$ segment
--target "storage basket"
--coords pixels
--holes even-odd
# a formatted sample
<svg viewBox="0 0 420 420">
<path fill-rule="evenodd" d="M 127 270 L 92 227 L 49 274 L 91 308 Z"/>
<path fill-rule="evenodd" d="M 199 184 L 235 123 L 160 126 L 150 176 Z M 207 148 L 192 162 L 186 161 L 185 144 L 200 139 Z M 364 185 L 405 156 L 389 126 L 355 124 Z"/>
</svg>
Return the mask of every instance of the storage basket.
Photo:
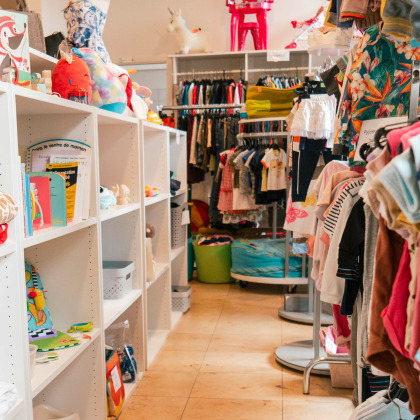
<svg viewBox="0 0 420 420">
<path fill-rule="evenodd" d="M 182 225 L 182 215 L 184 211 L 188 209 L 188 203 L 183 203 L 185 204 L 179 206 L 175 208 L 171 208 L 171 248 L 173 249 L 185 245 L 187 228 L 186 224 Z"/>
<path fill-rule="evenodd" d="M 191 303 L 191 296 L 192 288 L 189 286 L 173 286 L 172 289 L 172 311 L 185 313 L 190 309 Z"/>
<path fill-rule="evenodd" d="M 134 270 L 134 262 L 128 261 L 103 261 L 104 297 L 104 299 L 118 299 L 122 298 L 132 290 L 132 273 Z"/>
<path fill-rule="evenodd" d="M 195 258 L 198 277 L 198 280 L 203 283 L 220 284 L 234 282 L 230 275 L 232 263 L 231 250 L 231 244 L 218 245 L 214 246 L 199 246 L 196 240 L 193 245 L 194 249 Z"/>
</svg>

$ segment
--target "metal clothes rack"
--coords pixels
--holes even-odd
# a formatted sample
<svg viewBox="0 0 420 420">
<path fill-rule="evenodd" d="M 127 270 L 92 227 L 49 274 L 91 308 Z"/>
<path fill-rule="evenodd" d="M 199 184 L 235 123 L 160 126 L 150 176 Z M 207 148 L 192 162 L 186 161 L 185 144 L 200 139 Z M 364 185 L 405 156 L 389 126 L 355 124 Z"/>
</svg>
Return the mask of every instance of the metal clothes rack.
<svg viewBox="0 0 420 420">
<path fill-rule="evenodd" d="M 190 110 L 194 109 L 195 110 L 218 109 L 239 109 L 244 105 L 242 104 L 216 104 L 214 105 L 186 105 L 168 106 L 166 105 L 159 108 L 162 110 L 176 110 L 174 111 Z"/>
<path fill-rule="evenodd" d="M 250 69 L 247 69 L 247 73 L 271 73 L 288 72 L 305 71 L 311 69 L 307 66 L 300 66 L 296 67 L 270 68 Z M 177 73 L 177 76 L 194 76 L 198 74 L 201 75 L 232 74 L 243 74 L 246 70 L 244 69 L 225 69 L 227 70 L 209 71 L 199 71 L 185 72 L 181 72 Z"/>
</svg>

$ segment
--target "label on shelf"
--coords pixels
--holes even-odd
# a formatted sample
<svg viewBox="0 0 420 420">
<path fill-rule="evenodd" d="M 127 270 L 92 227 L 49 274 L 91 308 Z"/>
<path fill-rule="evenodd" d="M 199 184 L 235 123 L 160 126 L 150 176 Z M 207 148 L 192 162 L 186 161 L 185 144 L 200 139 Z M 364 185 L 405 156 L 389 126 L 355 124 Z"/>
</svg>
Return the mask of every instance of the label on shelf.
<svg viewBox="0 0 420 420">
<path fill-rule="evenodd" d="M 270 62 L 289 61 L 290 61 L 290 51 L 284 50 L 271 50 L 267 51 L 267 61 Z"/>
<path fill-rule="evenodd" d="M 111 376 L 114 387 L 115 392 L 119 392 L 118 391 L 121 387 L 122 386 L 119 374 L 118 368 L 116 366 L 112 369 L 111 374 Z"/>
<path fill-rule="evenodd" d="M 176 142 L 178 146 L 180 143 L 180 134 L 178 131 L 176 134 Z"/>
</svg>

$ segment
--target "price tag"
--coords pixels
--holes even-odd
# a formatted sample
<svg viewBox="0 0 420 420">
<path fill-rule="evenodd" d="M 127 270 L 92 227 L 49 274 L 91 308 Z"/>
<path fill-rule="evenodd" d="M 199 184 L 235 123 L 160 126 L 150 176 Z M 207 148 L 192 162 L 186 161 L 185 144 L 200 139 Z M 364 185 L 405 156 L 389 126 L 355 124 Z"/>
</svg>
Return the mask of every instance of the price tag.
<svg viewBox="0 0 420 420">
<path fill-rule="evenodd" d="M 290 61 L 290 51 L 284 50 L 271 50 L 267 51 L 267 61 L 270 62 L 289 61 Z"/>
<path fill-rule="evenodd" d="M 121 387 L 122 386 L 121 381 L 117 367 L 114 367 L 111 371 L 111 376 L 115 392 L 119 392 L 118 391 Z"/>
<path fill-rule="evenodd" d="M 182 213 L 182 216 L 181 225 L 185 225 L 190 223 L 190 214 L 188 210 L 184 210 Z"/>
</svg>

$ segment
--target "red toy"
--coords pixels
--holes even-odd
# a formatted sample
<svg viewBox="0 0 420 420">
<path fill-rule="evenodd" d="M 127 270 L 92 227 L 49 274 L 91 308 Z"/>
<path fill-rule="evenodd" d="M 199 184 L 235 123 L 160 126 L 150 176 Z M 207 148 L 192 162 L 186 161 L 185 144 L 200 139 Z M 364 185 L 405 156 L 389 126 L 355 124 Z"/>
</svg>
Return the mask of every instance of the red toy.
<svg viewBox="0 0 420 420">
<path fill-rule="evenodd" d="M 71 63 L 70 63 L 65 59 L 60 59 L 54 69 L 52 76 L 52 93 L 58 93 L 62 98 L 75 100 L 75 91 L 84 93 L 82 96 L 86 95 L 87 101 L 85 102 L 85 96 L 82 101 L 89 104 L 91 101 L 92 96 L 91 79 L 89 69 L 83 60 L 73 55 Z"/>
<path fill-rule="evenodd" d="M 236 35 L 238 32 L 238 50 L 241 51 L 244 49 L 245 41 L 248 31 L 250 30 L 252 34 L 254 42 L 254 46 L 256 50 L 267 50 L 268 29 L 267 12 L 271 10 L 271 4 L 275 0 L 242 0 L 242 2 L 236 2 L 236 0 L 226 0 L 226 4 L 229 8 L 229 13 L 231 13 L 231 51 L 235 51 Z M 246 14 L 255 14 L 258 22 L 244 22 Z"/>
</svg>

